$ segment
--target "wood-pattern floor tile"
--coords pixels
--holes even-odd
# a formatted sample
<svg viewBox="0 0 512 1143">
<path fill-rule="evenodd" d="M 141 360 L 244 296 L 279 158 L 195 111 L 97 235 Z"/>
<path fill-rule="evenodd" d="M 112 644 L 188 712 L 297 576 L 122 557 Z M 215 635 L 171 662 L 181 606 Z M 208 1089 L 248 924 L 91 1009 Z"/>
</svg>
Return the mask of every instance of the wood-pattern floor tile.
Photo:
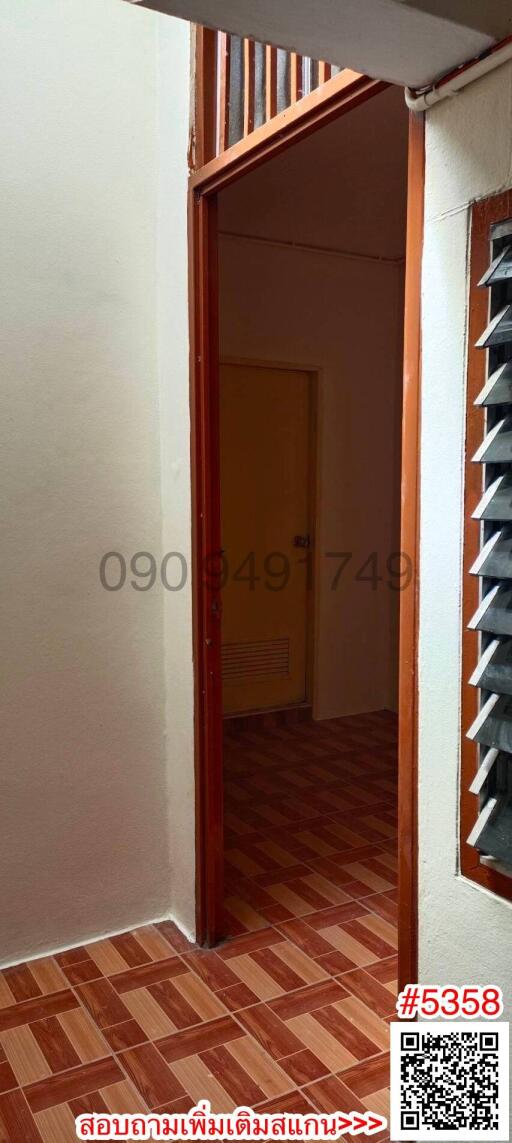
<svg viewBox="0 0 512 1143">
<path fill-rule="evenodd" d="M 223 1044 L 200 1053 L 200 1058 L 213 1076 L 218 1080 L 231 1096 L 238 1106 L 246 1102 L 253 1106 L 265 1099 L 265 1094 L 255 1081 L 251 1073 L 245 1070 Z"/>
<path fill-rule="evenodd" d="M 104 977 L 77 987 L 76 992 L 81 1001 L 91 1014 L 93 1018 L 100 1028 L 107 1028 L 129 1018 L 130 1013 L 108 980 Z"/>
<path fill-rule="evenodd" d="M 196 1103 L 202 1099 L 209 1099 L 212 1109 L 216 1113 L 233 1111 L 236 1106 L 236 1102 L 212 1074 L 197 1054 L 175 1062 L 169 1066 L 183 1087 L 192 1097 Z"/>
<path fill-rule="evenodd" d="M 357 1057 L 338 1041 L 336 1037 L 316 1019 L 317 1011 L 294 1017 L 288 1022 L 288 1026 L 312 1053 L 323 1062 L 329 1072 L 335 1072 L 355 1064 Z"/>
<path fill-rule="evenodd" d="M 42 994 L 45 995 L 56 992 L 66 988 L 68 983 L 60 967 L 52 957 L 47 957 L 37 961 L 31 962 L 31 972 Z"/>
<path fill-rule="evenodd" d="M 336 1075 L 331 1075 L 304 1088 L 305 1094 L 317 1110 L 332 1114 L 340 1110 L 348 1112 L 355 1111 L 364 1113 L 365 1107 L 354 1094 Z"/>
<path fill-rule="evenodd" d="M 390 1016 L 395 1010 L 395 1000 L 392 994 L 377 980 L 365 970 L 356 970 L 343 974 L 340 983 L 352 993 L 364 1002 L 372 1011 L 381 1017 Z"/>
<path fill-rule="evenodd" d="M 268 1098 L 280 1095 L 287 1091 L 293 1086 L 292 1082 L 277 1062 L 272 1059 L 250 1035 L 233 1041 L 227 1045 L 227 1049 L 230 1054 L 254 1080 Z"/>
<path fill-rule="evenodd" d="M 146 987 L 151 984 L 183 974 L 188 970 L 179 956 L 172 956 L 160 961 L 153 961 L 132 968 L 124 972 L 110 977 L 110 983 L 118 993 L 122 995 L 132 990 Z"/>
<path fill-rule="evenodd" d="M 133 1083 L 126 1080 L 121 1080 L 120 1082 L 108 1086 L 101 1091 L 100 1096 L 107 1110 L 114 1114 L 115 1113 L 128 1114 L 147 1113 L 148 1106 L 140 1093 L 135 1087 Z"/>
<path fill-rule="evenodd" d="M 18 1082 L 11 1066 L 7 1059 L 3 1059 L 0 1063 L 0 1093 L 6 1092 L 11 1090 L 18 1086 Z"/>
<path fill-rule="evenodd" d="M 79 1000 L 69 988 L 60 992 L 35 998 L 21 1003 L 0 1009 L 0 1032 L 27 1024 L 35 1020 L 55 1015 L 79 1006 Z"/>
<path fill-rule="evenodd" d="M 123 1067 L 129 1074 L 135 1086 L 149 1107 L 154 1108 L 169 1101 L 176 1099 L 187 1093 L 155 1047 L 151 1044 L 147 1043 L 134 1048 L 120 1054 L 119 1059 Z"/>
<path fill-rule="evenodd" d="M 389 1054 L 385 1054 L 359 1063 L 355 1066 L 344 1070 L 339 1077 L 346 1086 L 362 1100 L 375 1092 L 387 1087 L 389 1080 Z"/>
<path fill-rule="evenodd" d="M 0 1095 L 0 1143 L 43 1143 L 42 1136 L 31 1114 L 24 1095 L 18 1088 L 17 1090 Z"/>
<path fill-rule="evenodd" d="M 100 940 L 85 947 L 88 954 L 100 970 L 101 974 L 105 976 L 109 976 L 126 971 L 129 966 L 126 961 L 112 944 L 110 940 Z"/>
<path fill-rule="evenodd" d="M 76 1143 L 77 1138 L 75 1124 L 75 1118 L 69 1106 L 65 1103 L 60 1104 L 35 1114 L 35 1121 L 44 1143 Z"/>
<path fill-rule="evenodd" d="M 79 1058 L 80 1062 L 85 1063 L 101 1058 L 105 1055 L 105 1041 L 88 1013 L 80 1008 L 60 1015 L 56 1018 Z"/>
<path fill-rule="evenodd" d="M 50 1075 L 51 1071 L 50 1065 L 33 1036 L 29 1026 L 23 1025 L 1 1034 L 0 1041 L 19 1085 L 23 1086 L 39 1080 Z"/>
<path fill-rule="evenodd" d="M 171 1063 L 175 1060 L 182 1059 L 192 1055 L 197 1055 L 203 1051 L 227 1043 L 232 1039 L 238 1038 L 244 1035 L 244 1031 L 236 1021 L 230 1016 L 226 1016 L 200 1026 L 178 1032 L 157 1041 L 158 1049 L 166 1061 Z"/>
<path fill-rule="evenodd" d="M 100 1088 L 117 1082 L 123 1078 L 119 1066 L 113 1057 L 109 1057 L 39 1081 L 23 1088 L 32 1112 L 36 1112 L 69 1100 Z"/>
<path fill-rule="evenodd" d="M 56 1016 L 32 1023 L 27 1030 L 34 1038 L 50 1067 L 52 1073 L 64 1071 L 79 1066 L 82 1061 L 65 1032 Z M 104 1051 L 99 1055 L 104 1055 Z"/>
<path fill-rule="evenodd" d="M 125 1003 L 134 1019 L 135 1024 L 143 1030 L 144 1036 L 151 1040 L 159 1039 L 176 1031 L 177 1026 L 155 997 L 143 988 L 125 994 Z M 115 1026 L 120 1029 L 126 1027 L 125 1023 Z M 115 1034 L 116 1028 L 111 1030 L 111 1033 Z"/>
<path fill-rule="evenodd" d="M 21 964 L 3 970 L 3 977 L 17 1003 L 39 997 L 43 995 L 42 991 L 31 969 L 31 965 L 27 964 Z"/>
<path fill-rule="evenodd" d="M 107 1104 L 98 1090 L 78 1097 L 69 1101 L 69 1107 L 75 1117 L 84 1114 L 89 1114 L 93 1113 L 102 1114 L 108 1110 Z M 112 1085 L 114 1091 L 117 1085 Z"/>
<path fill-rule="evenodd" d="M 304 1046 L 293 1034 L 284 1022 L 266 1005 L 262 1004 L 253 1007 L 244 1012 L 239 1013 L 238 1020 L 243 1026 L 274 1060 L 280 1060 L 284 1057 L 299 1053 Z"/>
</svg>

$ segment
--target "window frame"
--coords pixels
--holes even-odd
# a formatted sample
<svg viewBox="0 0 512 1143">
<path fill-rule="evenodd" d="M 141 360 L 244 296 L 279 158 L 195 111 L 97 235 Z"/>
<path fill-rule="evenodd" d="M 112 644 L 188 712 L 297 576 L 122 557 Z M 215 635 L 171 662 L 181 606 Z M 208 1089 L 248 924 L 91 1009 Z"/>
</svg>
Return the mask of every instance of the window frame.
<svg viewBox="0 0 512 1143">
<path fill-rule="evenodd" d="M 482 496 L 482 468 L 472 460 L 485 435 L 485 408 L 475 406 L 474 402 L 487 380 L 487 354 L 475 344 L 489 323 L 489 290 L 477 286 L 490 264 L 491 226 L 512 217 L 512 190 L 473 203 L 471 208 L 470 229 L 468 349 L 467 360 L 463 560 L 462 577 L 462 671 L 461 726 L 460 817 L 460 870 L 463 876 L 506 900 L 512 900 L 512 877 L 481 863 L 478 851 L 467 843 L 467 839 L 476 822 L 479 811 L 479 799 L 469 789 L 478 768 L 478 745 L 466 736 L 479 711 L 479 689 L 468 684 L 479 659 L 479 631 L 469 629 L 468 625 L 479 604 L 479 577 L 470 574 L 470 569 L 480 553 L 480 521 L 471 518 Z"/>
</svg>

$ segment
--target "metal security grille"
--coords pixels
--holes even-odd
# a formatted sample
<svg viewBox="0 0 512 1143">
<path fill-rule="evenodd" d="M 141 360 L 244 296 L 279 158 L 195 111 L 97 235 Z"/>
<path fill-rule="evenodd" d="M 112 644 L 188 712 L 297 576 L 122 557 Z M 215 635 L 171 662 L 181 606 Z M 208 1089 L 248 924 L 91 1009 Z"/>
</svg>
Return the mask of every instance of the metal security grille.
<svg viewBox="0 0 512 1143">
<path fill-rule="evenodd" d="M 216 151 L 217 155 L 247 136 L 278 114 L 299 101 L 340 72 L 338 67 L 249 39 L 218 32 L 216 36 Z"/>
<path fill-rule="evenodd" d="M 480 603 L 468 626 L 479 633 L 479 661 L 469 681 L 480 691 L 480 709 L 467 734 L 478 748 L 478 769 L 469 790 L 479 801 L 476 821 L 467 841 L 479 851 L 482 863 L 512 869 L 512 219 L 493 225 L 490 235 L 491 263 L 478 286 L 489 291 L 489 324 L 476 343 L 477 347 L 488 354 L 487 379 L 474 404 L 485 411 L 485 435 L 472 460 L 482 468 L 482 495 L 472 517 L 480 522 L 480 552 L 470 571 L 480 582 Z"/>
<path fill-rule="evenodd" d="M 222 673 L 223 681 L 227 683 L 234 683 L 262 678 L 277 677 L 285 678 L 289 675 L 290 655 L 289 638 L 282 638 L 267 641 L 225 644 L 222 649 Z"/>
</svg>

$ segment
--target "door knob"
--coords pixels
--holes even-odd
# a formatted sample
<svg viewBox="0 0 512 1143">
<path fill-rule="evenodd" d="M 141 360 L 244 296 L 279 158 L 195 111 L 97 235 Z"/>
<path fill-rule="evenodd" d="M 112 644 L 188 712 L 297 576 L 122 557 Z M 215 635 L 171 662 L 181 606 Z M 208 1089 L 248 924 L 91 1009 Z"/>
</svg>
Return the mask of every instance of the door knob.
<svg viewBox="0 0 512 1143">
<path fill-rule="evenodd" d="M 311 545 L 311 539 L 309 535 L 295 535 L 293 539 L 293 546 L 297 548 L 309 548 Z"/>
</svg>

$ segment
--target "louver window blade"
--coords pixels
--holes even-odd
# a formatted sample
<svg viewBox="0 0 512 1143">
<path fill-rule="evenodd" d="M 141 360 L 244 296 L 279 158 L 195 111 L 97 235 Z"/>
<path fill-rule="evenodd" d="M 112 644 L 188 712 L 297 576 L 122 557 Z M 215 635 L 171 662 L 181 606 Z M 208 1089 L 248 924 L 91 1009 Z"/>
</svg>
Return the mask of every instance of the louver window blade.
<svg viewBox="0 0 512 1143">
<path fill-rule="evenodd" d="M 473 514 L 473 518 L 478 520 L 501 521 L 512 521 L 512 476 L 503 473 L 488 487 Z"/>
<path fill-rule="evenodd" d="M 495 638 L 489 643 L 469 681 L 471 685 L 499 694 L 512 695 L 512 639 L 502 641 Z"/>
<path fill-rule="evenodd" d="M 497 256 L 493 261 L 478 284 L 482 287 L 483 286 L 489 287 L 497 283 L 512 278 L 512 246 L 506 246 Z"/>
<path fill-rule="evenodd" d="M 497 761 L 501 756 L 499 751 L 495 748 L 491 748 L 486 752 L 475 777 L 470 787 L 470 792 L 477 795 L 481 793 L 492 772 Z"/>
<path fill-rule="evenodd" d="M 512 463 L 512 416 L 507 416 L 499 421 L 488 433 L 473 458 L 474 462 L 485 463 Z"/>
<path fill-rule="evenodd" d="M 512 696 L 491 695 L 480 711 L 468 733 L 468 737 L 482 745 L 499 749 L 509 753 L 512 751 Z"/>
<path fill-rule="evenodd" d="M 475 343 L 478 348 L 487 348 L 504 344 L 512 340 L 512 305 L 507 305 L 493 318 L 479 340 Z"/>
<path fill-rule="evenodd" d="M 485 545 L 470 570 L 471 574 L 492 578 L 512 579 L 512 536 L 509 528 L 496 531 Z"/>
<path fill-rule="evenodd" d="M 509 865 L 512 863 L 512 805 L 510 800 L 497 800 L 497 804 L 491 807 L 490 812 L 483 823 L 475 844 L 480 851 L 491 855 L 495 859 Z M 488 800 L 494 803 L 494 798 Z"/>
<path fill-rule="evenodd" d="M 480 840 L 485 827 L 493 817 L 498 807 L 498 800 L 494 798 L 489 798 L 481 811 L 473 829 L 467 839 L 468 844 L 475 847 L 480 847 Z"/>
<path fill-rule="evenodd" d="M 479 553 L 469 570 L 483 580 L 485 594 L 467 627 L 479 633 L 479 660 L 468 682 L 479 690 L 480 707 L 466 737 L 477 746 L 474 776 L 468 789 L 479 801 L 477 819 L 467 841 L 480 852 L 480 863 L 497 862 L 512 876 L 512 223 L 511 219 L 491 228 L 492 261 L 478 285 L 489 288 L 489 324 L 475 345 L 487 351 L 488 378 L 473 404 L 482 410 L 485 423 L 484 438 L 472 459 L 483 466 L 481 496 L 471 518 L 479 522 Z"/>
<path fill-rule="evenodd" d="M 512 362 L 508 361 L 502 365 L 492 373 L 482 390 L 480 392 L 474 403 L 478 407 L 499 405 L 502 404 L 512 404 Z"/>
<path fill-rule="evenodd" d="M 468 625 L 470 629 L 503 636 L 508 635 L 512 636 L 512 588 L 495 585 L 482 601 L 473 617 Z"/>
</svg>

